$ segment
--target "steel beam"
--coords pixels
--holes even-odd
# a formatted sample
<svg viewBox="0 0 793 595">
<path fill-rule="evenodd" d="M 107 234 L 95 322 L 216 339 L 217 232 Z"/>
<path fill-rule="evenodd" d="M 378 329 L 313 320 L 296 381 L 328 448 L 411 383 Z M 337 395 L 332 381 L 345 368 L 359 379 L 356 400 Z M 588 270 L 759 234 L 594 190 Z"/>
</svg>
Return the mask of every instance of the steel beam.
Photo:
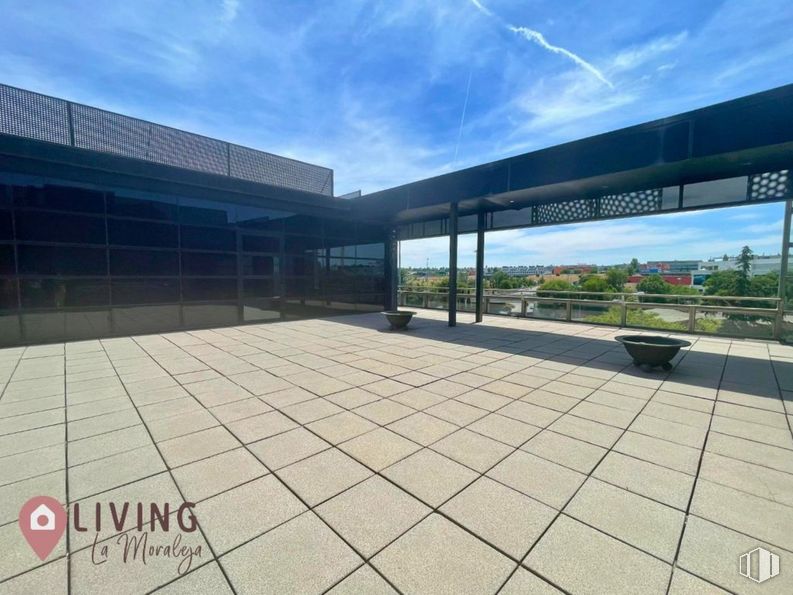
<svg viewBox="0 0 793 595">
<path fill-rule="evenodd" d="M 477 238 L 476 261 L 475 313 L 475 322 L 482 322 L 483 318 L 483 301 L 484 279 L 484 261 L 485 239 L 485 212 L 479 212 L 477 220 Z"/>
<path fill-rule="evenodd" d="M 457 203 L 452 202 L 450 206 L 449 217 L 449 280 L 448 303 L 448 325 L 451 327 L 456 326 L 457 302 L 457 261 L 458 229 L 458 208 Z"/>
</svg>

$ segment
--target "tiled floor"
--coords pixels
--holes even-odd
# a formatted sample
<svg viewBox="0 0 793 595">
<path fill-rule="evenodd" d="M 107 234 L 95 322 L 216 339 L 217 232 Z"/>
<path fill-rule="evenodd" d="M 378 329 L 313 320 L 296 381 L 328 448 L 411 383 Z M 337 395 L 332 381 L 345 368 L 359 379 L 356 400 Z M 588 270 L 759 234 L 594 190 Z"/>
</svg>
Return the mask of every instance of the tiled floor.
<svg viewBox="0 0 793 595">
<path fill-rule="evenodd" d="M 379 314 L 0 350 L 0 593 L 128 593 L 161 589 L 167 593 L 555 593 L 793 593 L 793 391 L 793 348 L 769 343 L 698 337 L 671 374 L 635 370 L 614 337 L 618 329 L 492 317 L 476 326 L 463 314 L 457 328 L 447 328 L 441 312 L 422 311 L 407 333 L 384 332 Z M 15 519 L 24 500 L 44 493 L 80 510 L 82 532 L 71 521 L 67 536 L 44 563 L 25 544 Z M 138 501 L 144 530 L 150 517 L 149 503 L 169 504 L 170 531 L 149 530 L 147 546 L 170 545 L 178 532 L 182 541 L 170 553 L 123 561 L 124 540 L 135 537 Z M 781 557 L 781 574 L 761 586 L 738 574 L 738 555 L 762 545 Z M 114 528 L 109 503 L 132 503 L 121 534 Z M 183 501 L 195 502 L 196 531 L 177 510 Z M 95 530 L 95 503 L 102 507 L 101 532 Z"/>
</svg>

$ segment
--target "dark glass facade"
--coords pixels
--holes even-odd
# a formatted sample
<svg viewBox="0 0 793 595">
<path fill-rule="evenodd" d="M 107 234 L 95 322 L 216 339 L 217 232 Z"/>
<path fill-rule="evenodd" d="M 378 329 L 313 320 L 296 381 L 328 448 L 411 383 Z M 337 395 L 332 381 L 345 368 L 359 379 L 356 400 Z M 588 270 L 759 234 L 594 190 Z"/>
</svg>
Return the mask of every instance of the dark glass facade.
<svg viewBox="0 0 793 595">
<path fill-rule="evenodd" d="M 381 310 L 385 300 L 385 232 L 383 226 L 236 203 L 145 193 L 117 188 L 84 187 L 63 181 L 0 173 L 0 345 L 79 339 L 274 320 L 349 311 Z"/>
</svg>

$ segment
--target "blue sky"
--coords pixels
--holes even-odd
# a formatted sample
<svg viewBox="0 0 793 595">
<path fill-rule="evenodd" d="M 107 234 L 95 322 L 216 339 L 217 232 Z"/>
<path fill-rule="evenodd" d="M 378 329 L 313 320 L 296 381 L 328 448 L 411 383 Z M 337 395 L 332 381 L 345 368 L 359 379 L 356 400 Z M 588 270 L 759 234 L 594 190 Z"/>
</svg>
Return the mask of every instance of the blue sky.
<svg viewBox="0 0 793 595">
<path fill-rule="evenodd" d="M 737 1 L 681 0 L 646 1 L 432 0 L 298 0 L 271 2 L 261 0 L 115 1 L 0 1 L 0 81 L 333 167 L 337 194 L 362 188 L 366 192 L 668 115 L 791 82 L 793 7 L 788 0 Z M 584 235 L 614 239 L 614 231 L 653 238 L 678 234 L 664 257 L 702 256 L 738 250 L 720 246 L 723 237 L 753 240 L 759 251 L 776 251 L 779 207 L 761 207 L 747 220 L 712 211 L 679 219 L 637 219 L 601 224 L 605 236 L 590 226 L 521 231 L 492 234 L 489 264 L 539 261 L 559 253 L 557 242 Z M 594 252 L 606 262 L 635 254 L 635 245 Z M 558 250 L 528 252 L 528 248 L 547 241 Z M 575 261 L 593 253 L 591 243 L 582 246 Z M 497 248 L 509 238 L 517 248 L 511 252 Z"/>
</svg>

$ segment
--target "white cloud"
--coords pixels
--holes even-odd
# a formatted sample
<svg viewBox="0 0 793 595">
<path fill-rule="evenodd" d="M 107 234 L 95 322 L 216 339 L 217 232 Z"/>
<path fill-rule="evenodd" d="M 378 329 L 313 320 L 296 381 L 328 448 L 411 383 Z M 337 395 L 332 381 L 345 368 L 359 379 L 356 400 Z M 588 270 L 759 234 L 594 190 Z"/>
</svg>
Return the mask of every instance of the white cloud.
<svg viewBox="0 0 793 595">
<path fill-rule="evenodd" d="M 660 55 L 674 50 L 683 44 L 688 37 L 688 32 L 684 30 L 677 34 L 673 35 L 668 35 L 655 38 L 644 44 L 624 49 L 617 53 L 611 60 L 610 69 L 617 71 L 626 71 L 634 69 L 656 58 Z M 659 66 L 659 69 L 669 69 L 669 64 Z"/>
</svg>

